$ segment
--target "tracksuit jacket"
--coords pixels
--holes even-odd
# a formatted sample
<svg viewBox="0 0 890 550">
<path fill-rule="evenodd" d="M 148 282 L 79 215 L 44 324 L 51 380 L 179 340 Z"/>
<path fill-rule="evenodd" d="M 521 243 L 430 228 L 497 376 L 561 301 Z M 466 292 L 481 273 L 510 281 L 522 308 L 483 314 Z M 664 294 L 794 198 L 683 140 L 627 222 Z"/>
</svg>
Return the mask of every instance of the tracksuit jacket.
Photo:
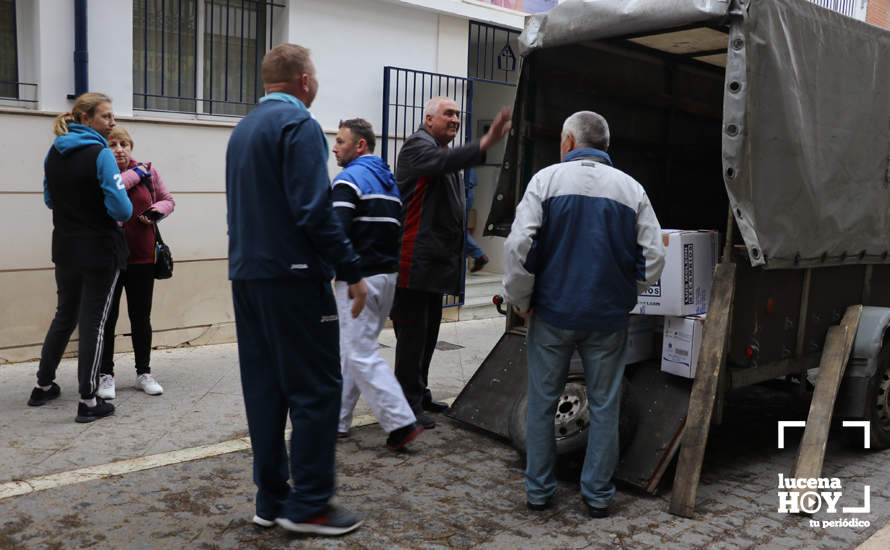
<svg viewBox="0 0 890 550">
<path fill-rule="evenodd" d="M 630 310 L 636 305 L 637 296 L 659 279 L 664 265 L 664 251 L 659 223 L 643 187 L 631 177 L 610 166 L 611 162 L 605 153 L 596 149 L 585 148 L 572 151 L 559 163 L 543 169 L 533 176 L 517 209 L 511 231 L 504 244 L 505 258 L 504 283 L 507 300 L 524 312 L 533 307 L 536 316 L 552 326 L 565 329 L 611 332 L 627 328 Z"/>
<path fill-rule="evenodd" d="M 341 173 L 337 175 L 332 183 L 331 200 L 335 211 L 361 260 L 360 265 L 362 277 L 386 273 L 396 273 L 398 268 L 401 225 L 400 220 L 402 204 L 394 177 L 387 164 L 379 157 L 372 155 L 364 155 L 351 161 Z M 339 271 L 337 279 L 342 279 Z"/>
<path fill-rule="evenodd" d="M 485 156 L 477 142 L 457 147 L 442 147 L 423 126 L 408 138 L 399 153 L 397 164 L 396 178 L 403 203 L 403 228 L 398 285 L 402 288 L 459 295 L 461 291 L 461 279 L 464 269 L 464 251 L 466 232 L 466 198 L 464 185 L 459 173 L 463 169 L 483 163 Z"/>
<path fill-rule="evenodd" d="M 53 212 L 52 259 L 54 263 L 73 267 L 122 269 L 126 267 L 128 252 L 122 231 L 117 222 L 124 222 L 132 216 L 132 205 L 128 197 L 113 154 L 110 150 L 104 137 L 92 128 L 71 122 L 68 134 L 56 138 L 45 159 L 44 202 Z"/>
<path fill-rule="evenodd" d="M 259 105 L 237 125 L 228 142 L 226 161 L 227 218 L 229 231 L 229 276 L 231 280 L 252 279 L 299 278 L 329 280 L 333 278 L 335 266 L 346 282 L 353 284 L 360 280 L 359 260 L 333 211 L 326 161 L 328 152 L 327 143 L 320 125 L 297 98 L 283 93 L 274 93 L 263 97 Z"/>
</svg>

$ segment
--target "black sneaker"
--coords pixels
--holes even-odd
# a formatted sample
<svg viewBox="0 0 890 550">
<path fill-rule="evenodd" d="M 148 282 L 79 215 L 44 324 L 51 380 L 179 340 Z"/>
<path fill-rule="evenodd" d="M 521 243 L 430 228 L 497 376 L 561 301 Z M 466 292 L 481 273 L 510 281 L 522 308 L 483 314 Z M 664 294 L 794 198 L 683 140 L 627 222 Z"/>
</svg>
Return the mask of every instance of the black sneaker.
<svg viewBox="0 0 890 550">
<path fill-rule="evenodd" d="M 56 399 L 60 394 L 60 388 L 57 384 L 53 382 L 48 390 L 43 390 L 36 386 L 32 391 L 28 403 L 29 406 L 41 406 L 52 400 Z"/>
<path fill-rule="evenodd" d="M 484 253 L 481 257 L 475 259 L 471 268 L 469 272 L 474 273 L 480 271 L 490 260 Z"/>
<path fill-rule="evenodd" d="M 386 442 L 386 447 L 391 450 L 396 451 L 400 450 L 406 445 L 413 440 L 424 430 L 423 426 L 414 422 L 410 424 L 392 431 L 389 435 Z"/>
<path fill-rule="evenodd" d="M 436 413 L 443 413 L 449 409 L 449 405 L 444 402 L 429 400 L 431 401 L 424 401 L 422 405 L 423 410 L 426 411 Z"/>
<path fill-rule="evenodd" d="M 594 518 L 604 518 L 608 517 L 609 513 L 608 507 L 598 507 L 587 504 L 587 509 L 589 517 Z"/>
<path fill-rule="evenodd" d="M 329 504 L 320 515 L 297 522 L 292 521 L 286 518 L 276 518 L 276 524 L 289 531 L 300 533 L 334 536 L 346 534 L 360 527 L 362 523 L 355 514 L 345 509 Z"/>
<path fill-rule="evenodd" d="M 114 405 L 108 403 L 100 397 L 95 397 L 97 404 L 92 408 L 81 402 L 78 405 L 78 413 L 76 417 L 76 422 L 81 423 L 87 423 L 92 422 L 100 418 L 108 416 L 113 414 L 115 409 Z"/>
<path fill-rule="evenodd" d="M 425 414 L 417 414 L 417 422 L 422 425 L 423 429 L 433 429 L 436 425 L 434 420 L 429 416 Z"/>
<path fill-rule="evenodd" d="M 533 511 L 543 511 L 549 509 L 551 504 L 551 498 L 547 498 L 543 503 L 534 503 L 530 501 L 526 501 L 527 509 Z"/>
</svg>

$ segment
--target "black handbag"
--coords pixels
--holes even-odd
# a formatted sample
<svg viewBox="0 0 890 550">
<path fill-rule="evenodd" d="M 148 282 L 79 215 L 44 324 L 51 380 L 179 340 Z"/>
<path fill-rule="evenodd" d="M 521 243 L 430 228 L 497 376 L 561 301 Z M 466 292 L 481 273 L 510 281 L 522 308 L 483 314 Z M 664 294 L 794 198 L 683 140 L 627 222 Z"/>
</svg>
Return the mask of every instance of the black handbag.
<svg viewBox="0 0 890 550">
<path fill-rule="evenodd" d="M 170 249 L 164 242 L 158 229 L 157 224 L 153 224 L 154 228 L 156 241 L 155 250 L 154 279 L 167 279 L 172 277 L 173 273 L 173 261 Z"/>
<path fill-rule="evenodd" d="M 162 238 L 156 222 L 152 224 L 154 229 L 155 239 L 154 270 L 154 278 L 159 280 L 172 278 L 173 273 L 173 263 L 172 254 L 169 247 L 165 244 Z M 141 182 L 147 189 L 153 202 L 154 200 L 153 191 L 150 177 L 144 177 Z"/>
</svg>

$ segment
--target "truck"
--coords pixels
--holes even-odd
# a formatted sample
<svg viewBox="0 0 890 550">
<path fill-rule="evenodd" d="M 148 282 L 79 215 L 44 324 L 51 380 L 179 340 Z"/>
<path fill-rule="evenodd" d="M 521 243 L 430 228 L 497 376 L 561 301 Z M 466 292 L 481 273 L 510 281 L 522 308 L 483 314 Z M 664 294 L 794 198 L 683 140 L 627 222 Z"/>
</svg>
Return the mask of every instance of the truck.
<svg viewBox="0 0 890 550">
<path fill-rule="evenodd" d="M 546 13 L 530 17 L 519 39 L 522 65 L 508 141 L 485 234 L 506 237 L 526 185 L 536 171 L 559 161 L 560 130 L 565 117 L 579 110 L 597 111 L 610 122 L 612 162 L 643 185 L 664 228 L 719 231 L 720 243 L 695 379 L 687 380 L 663 373 L 654 361 L 627 368 L 622 399 L 621 458 L 615 478 L 653 493 L 671 462 L 677 459 L 670 512 L 691 518 L 709 427 L 721 421 L 725 394 L 738 388 L 783 378 L 812 401 L 796 465 L 796 477 L 819 477 L 831 418 L 861 422 L 868 434 L 858 445 L 881 449 L 890 447 L 890 225 L 890 32 L 802 0 L 567 0 Z M 525 322 L 506 307 L 505 332 L 451 406 L 450 417 L 524 447 L 526 375 Z M 585 448 L 587 415 L 583 373 L 576 365 L 571 371 L 555 420 L 559 454 Z M 808 384 L 807 374 L 817 373 L 814 386 Z"/>
</svg>

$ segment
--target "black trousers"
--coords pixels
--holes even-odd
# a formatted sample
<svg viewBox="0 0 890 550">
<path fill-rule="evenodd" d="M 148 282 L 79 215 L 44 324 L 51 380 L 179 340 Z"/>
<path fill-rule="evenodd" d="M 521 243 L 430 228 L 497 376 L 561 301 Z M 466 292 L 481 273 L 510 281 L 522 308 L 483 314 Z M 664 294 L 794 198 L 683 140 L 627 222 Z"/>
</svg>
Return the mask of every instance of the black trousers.
<svg viewBox="0 0 890 550">
<path fill-rule="evenodd" d="M 55 270 L 58 300 L 56 313 L 47 333 L 42 349 L 37 376 L 37 383 L 44 387 L 54 381 L 58 366 L 75 326 L 79 326 L 78 357 L 78 381 L 80 397 L 87 400 L 93 397 L 98 387 L 98 375 L 104 344 L 104 328 L 112 304 L 114 289 L 119 273 L 116 268 L 98 269 L 56 265 Z"/>
<path fill-rule="evenodd" d="M 253 454 L 256 495 L 256 513 L 266 519 L 285 517 L 293 521 L 300 521 L 318 514 L 335 492 L 335 451 L 342 387 L 339 353 L 339 329 L 336 304 L 330 281 L 293 279 L 232 280 L 232 289 L 242 387 Z M 287 451 L 284 432 L 288 415 L 293 427 Z"/>
<path fill-rule="evenodd" d="M 415 415 L 422 414 L 423 404 L 431 400 L 428 384 L 429 367 L 438 337 L 442 313 L 442 293 L 416 290 L 397 287 L 391 316 L 397 340 L 395 359 L 395 374 Z"/>
<path fill-rule="evenodd" d="M 126 271 L 122 271 L 115 287 L 112 306 L 105 327 L 105 343 L 100 371 L 101 374 L 114 375 L 114 339 L 116 324 L 119 314 L 119 307 L 122 294 L 126 290 L 128 311 L 131 329 L 131 335 L 135 358 L 136 375 L 150 373 L 150 357 L 152 337 L 152 329 L 150 320 L 153 296 L 154 276 L 154 264 L 149 264 L 129 264 Z"/>
</svg>

